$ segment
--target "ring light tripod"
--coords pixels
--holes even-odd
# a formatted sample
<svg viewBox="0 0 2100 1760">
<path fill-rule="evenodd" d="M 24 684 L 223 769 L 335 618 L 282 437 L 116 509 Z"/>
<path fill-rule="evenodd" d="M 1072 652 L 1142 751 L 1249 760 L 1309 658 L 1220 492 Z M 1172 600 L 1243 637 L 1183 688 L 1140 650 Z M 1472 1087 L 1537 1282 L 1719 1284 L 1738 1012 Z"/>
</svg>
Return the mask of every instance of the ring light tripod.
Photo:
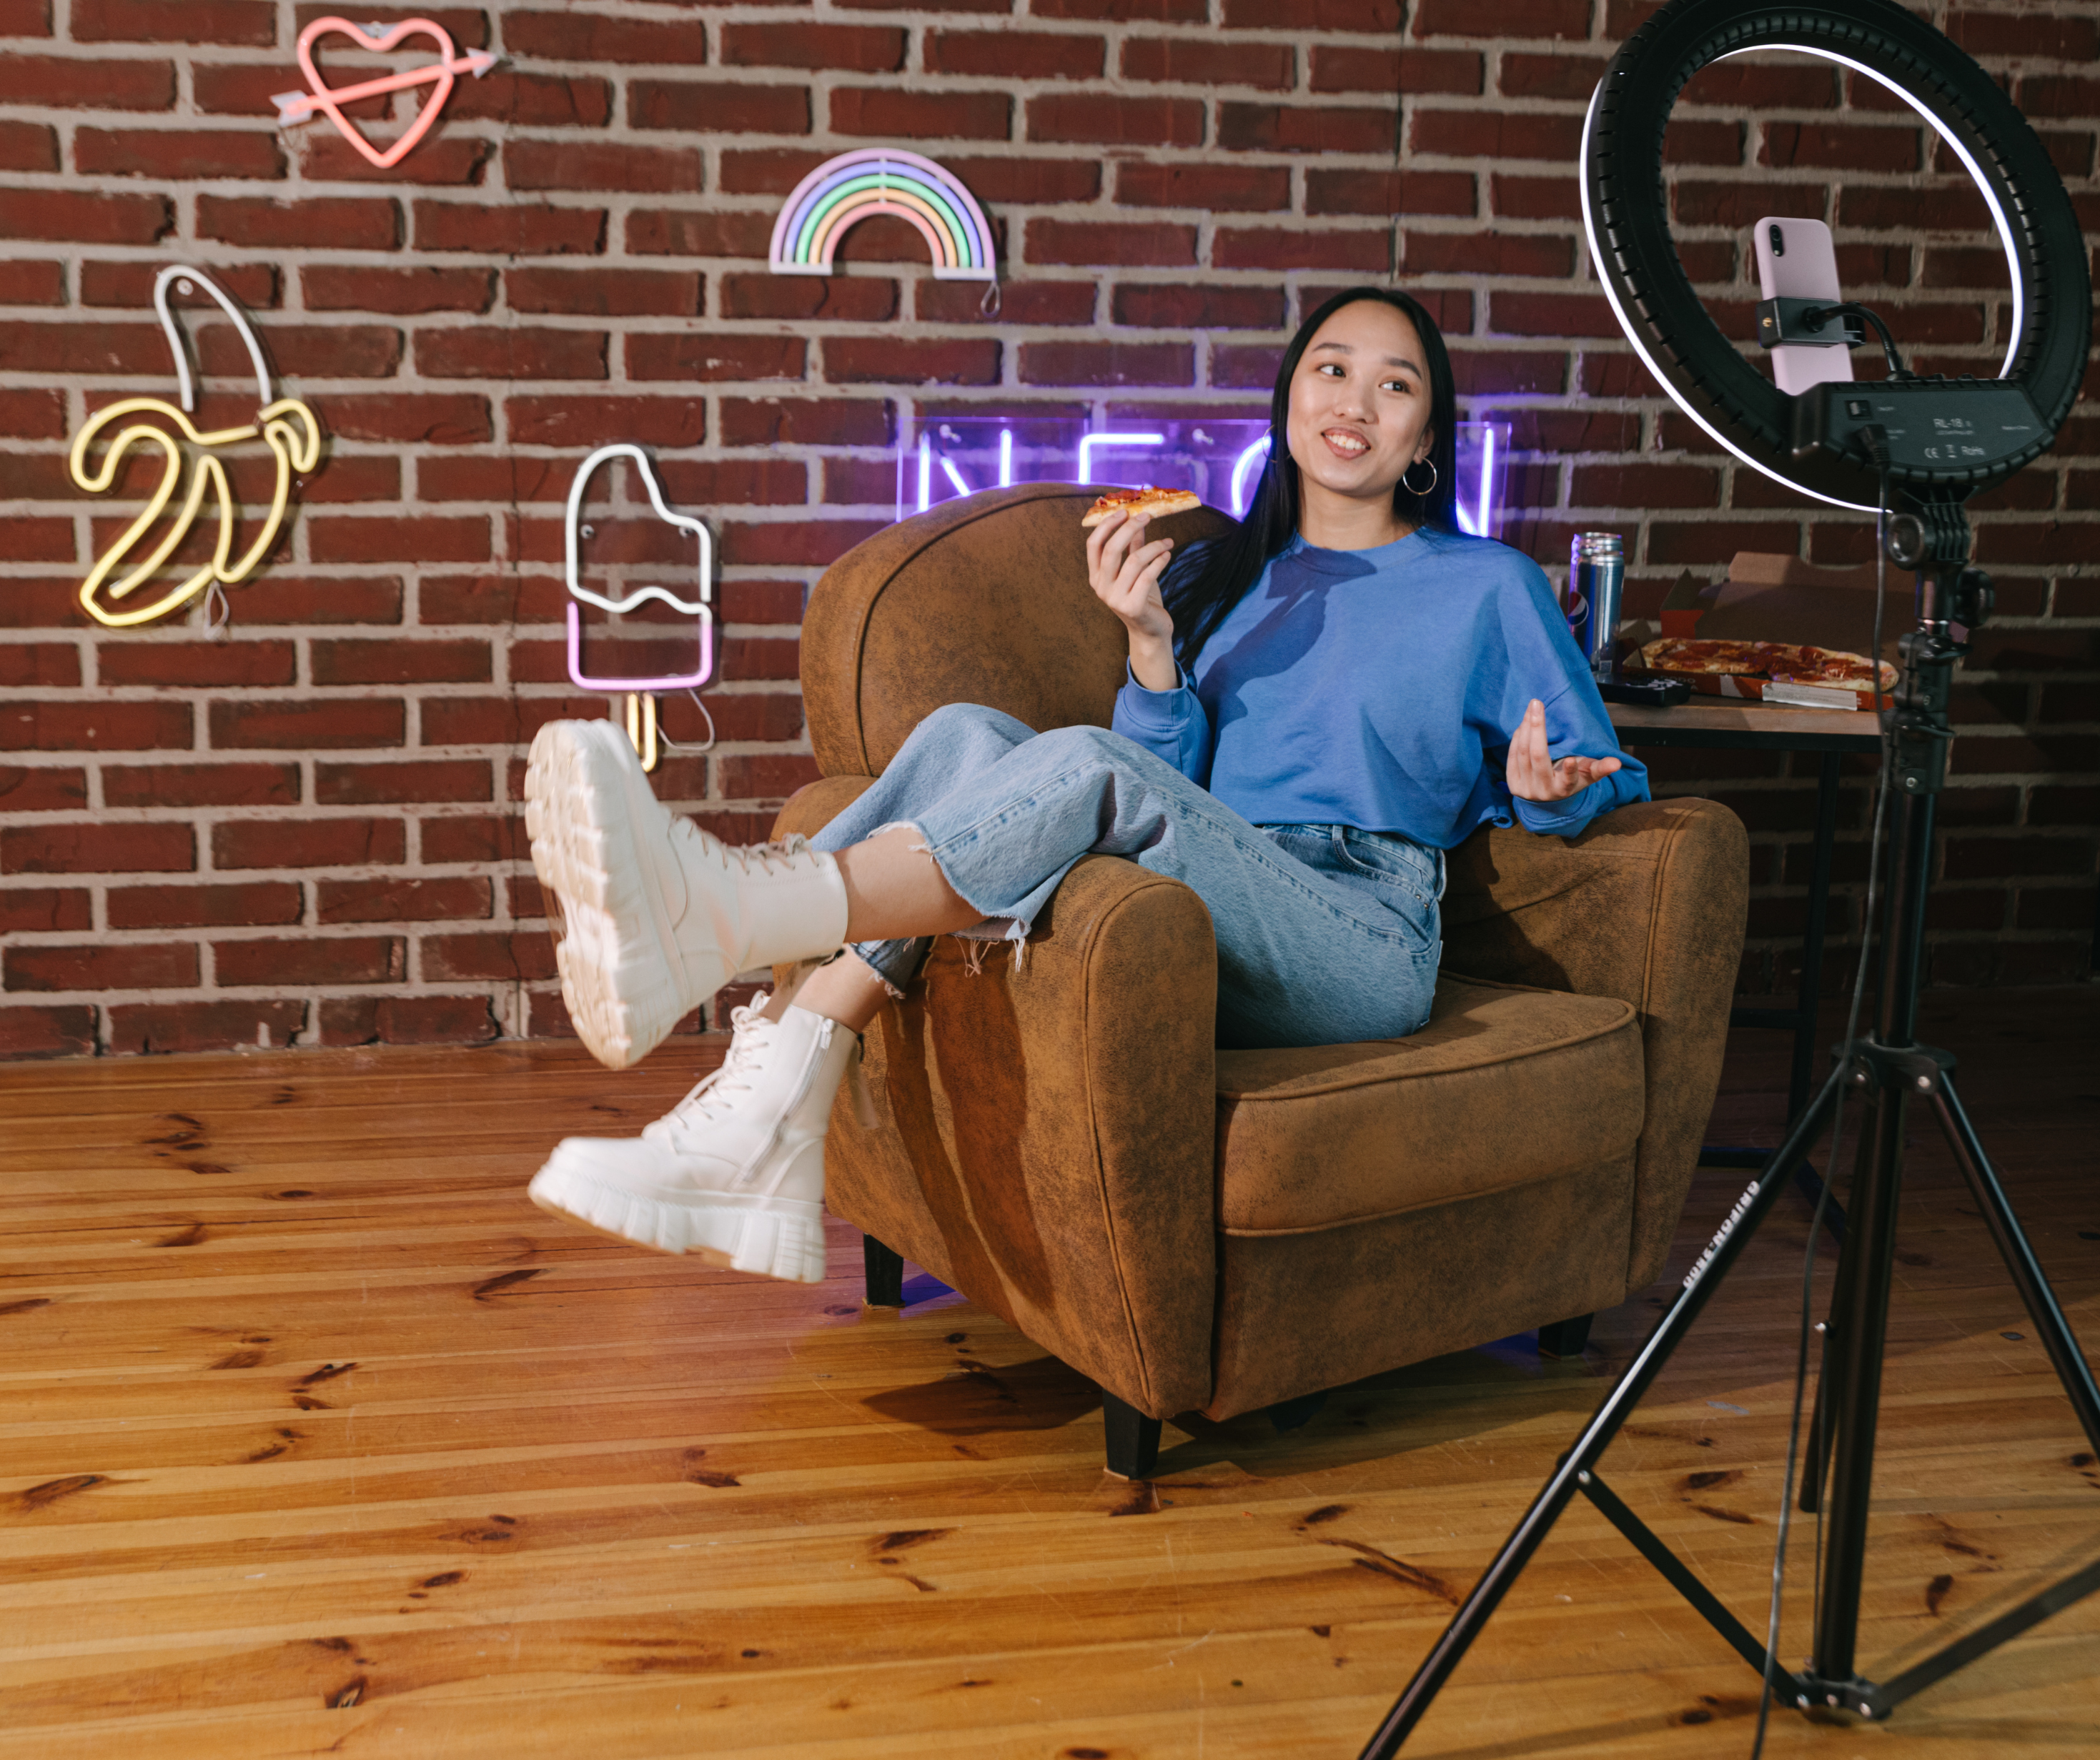
<svg viewBox="0 0 2100 1760">
<path fill-rule="evenodd" d="M 1860 1677 L 1855 1656 L 1907 1110 L 1916 1100 L 1937 1118 L 2092 1445 L 2100 1453 L 2100 1392 L 1953 1086 L 1954 1058 L 1914 1040 L 1935 812 L 1946 777 L 1952 669 L 1992 606 L 1988 579 L 1970 567 L 1965 497 L 2014 473 L 2048 448 L 2076 395 L 2090 341 L 2091 292 L 2084 243 L 2059 178 L 2025 120 L 1982 69 L 1939 33 L 1887 0 L 1818 0 L 1777 7 L 1746 0 L 1672 0 L 1621 47 L 1593 97 L 1582 139 L 1582 198 L 1592 256 L 1619 322 L 1642 359 L 1689 416 L 1742 462 L 1820 499 L 1879 514 L 1884 560 L 1918 572 L 1917 627 L 1902 638 L 1903 676 L 1888 729 L 1896 817 L 1881 926 L 1883 964 L 1875 1030 L 1837 1049 L 1837 1067 L 1696 1261 L 1673 1303 L 1480 1579 L 1369 1745 L 1362 1760 L 1395 1754 L 1571 1499 L 1584 1494 L 1745 1658 L 1801 1707 L 1832 1705 L 1872 1718 L 2100 1586 L 2097 1561 L 1885 1683 Z M 1663 130 L 1679 92 L 1710 61 L 1760 48 L 1816 55 L 1877 81 L 1904 99 L 1969 170 L 1988 205 L 2012 275 L 2011 337 L 1997 380 L 1892 377 L 1785 396 L 1743 358 L 1709 317 L 1675 256 L 1661 172 Z M 1838 1271 L 1800 1504 L 1829 1507 L 1829 1554 L 1811 1657 L 1801 1672 L 1788 1670 L 1601 1480 L 1597 1463 L 1825 1129 L 1849 1087 L 1870 1099 L 1871 1119 L 1858 1146 L 1850 1221 Z M 1890 487 L 1899 487 L 1907 507 L 1890 517 Z M 1773 328 L 1802 315 L 1773 311 Z"/>
</svg>

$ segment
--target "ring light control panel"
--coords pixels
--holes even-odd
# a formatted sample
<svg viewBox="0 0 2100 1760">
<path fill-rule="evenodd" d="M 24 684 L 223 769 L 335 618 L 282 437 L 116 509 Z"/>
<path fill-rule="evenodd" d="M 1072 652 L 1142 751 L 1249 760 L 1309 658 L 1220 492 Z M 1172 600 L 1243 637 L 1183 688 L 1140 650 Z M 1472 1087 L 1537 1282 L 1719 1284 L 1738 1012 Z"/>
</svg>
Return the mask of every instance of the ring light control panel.
<svg viewBox="0 0 2100 1760">
<path fill-rule="evenodd" d="M 2006 459 L 2031 452 L 2044 435 L 2043 422 L 2023 385 L 2013 381 L 1933 376 L 1863 383 L 1820 384 L 1793 399 L 1793 451 L 1798 458 L 1817 451 L 1855 460 L 1870 455 L 1861 431 L 1875 424 L 1884 431 L 1890 464 L 1897 470 L 1940 476 L 1950 485 L 1984 478 Z"/>
</svg>

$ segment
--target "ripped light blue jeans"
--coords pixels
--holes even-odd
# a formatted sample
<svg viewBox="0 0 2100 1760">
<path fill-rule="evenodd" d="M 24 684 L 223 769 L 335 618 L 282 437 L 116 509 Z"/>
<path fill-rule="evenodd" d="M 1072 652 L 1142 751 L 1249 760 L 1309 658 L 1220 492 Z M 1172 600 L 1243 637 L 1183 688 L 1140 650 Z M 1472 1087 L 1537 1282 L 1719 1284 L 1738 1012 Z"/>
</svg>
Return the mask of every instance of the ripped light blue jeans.
<svg viewBox="0 0 2100 1760">
<path fill-rule="evenodd" d="M 1232 1048 L 1299 1046 L 1405 1036 L 1427 1021 L 1440 948 L 1440 902 L 1445 873 L 1443 853 L 1398 835 L 1328 825 L 1253 825 L 1154 755 L 1109 729 L 1081 725 L 1039 735 L 1018 719 L 989 707 L 957 703 L 927 716 L 869 790 L 810 840 L 816 848 L 835 851 L 898 824 L 915 827 L 949 885 L 987 922 L 964 935 L 1020 941 L 1072 865 L 1087 852 L 1120 856 L 1189 884 L 1204 901 L 1214 924 L 1219 972 L 1217 1043 Z M 917 975 L 930 939 L 859 943 L 853 950 L 898 992 Z"/>
</svg>

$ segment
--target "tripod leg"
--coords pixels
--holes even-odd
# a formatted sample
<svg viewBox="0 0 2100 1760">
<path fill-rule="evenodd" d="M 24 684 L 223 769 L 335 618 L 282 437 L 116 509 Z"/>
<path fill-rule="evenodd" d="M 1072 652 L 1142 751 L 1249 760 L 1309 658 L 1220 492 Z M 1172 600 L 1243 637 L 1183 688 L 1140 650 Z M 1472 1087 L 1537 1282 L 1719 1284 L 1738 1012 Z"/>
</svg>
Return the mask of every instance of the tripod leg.
<svg viewBox="0 0 2100 1760">
<path fill-rule="evenodd" d="M 1862 1137 L 1846 1252 L 1858 1261 L 1845 1283 L 1846 1302 L 1833 1310 L 1829 1408 L 1833 1415 L 1825 1588 L 1815 1642 L 1814 1674 L 1823 1681 L 1846 1681 L 1853 1677 L 1888 1305 L 1892 1282 L 1907 1096 L 1900 1087 L 1885 1082 L 1877 1092 L 1871 1128 Z"/>
<path fill-rule="evenodd" d="M 1826 1326 L 1818 1356 L 1815 1400 L 1803 1452 L 1796 1506 L 1805 1513 L 1815 1513 L 1820 1509 L 1827 1469 L 1829 1419 L 1829 1340 Z"/>
<path fill-rule="evenodd" d="M 1359 1760 L 1388 1760 L 1401 1747 L 1551 1529 L 1684 1336 L 1749 1239 L 1785 1190 L 1831 1118 L 1847 1073 L 1842 1063 L 1754 1181 L 1749 1186 L 1685 1279 L 1679 1294 L 1489 1566 L 1361 1756 Z"/>
<path fill-rule="evenodd" d="M 1794 1033 L 1789 1075 L 1789 1115 L 1796 1115 L 1808 1100 L 1813 1077 L 1820 983 L 1841 780 L 1839 753 L 1823 753 L 1819 770 L 1818 803 L 1807 922 L 1797 1005 L 1800 1021 Z"/>
<path fill-rule="evenodd" d="M 1842 1327 L 1842 1317 L 1851 1310 L 1852 1283 L 1858 1273 L 1861 1250 L 1854 1237 L 1839 1230 L 1840 1255 L 1819 1353 L 1815 1401 L 1803 1456 L 1797 1507 L 1811 1514 L 1820 1509 L 1827 1488 L 1833 1421 L 1832 1360 Z M 1871 1134 L 1863 1134 L 1855 1151 L 1855 1190 L 1863 1190 L 1871 1153 Z"/>
<path fill-rule="evenodd" d="M 1965 1180 L 1981 1210 L 2059 1378 L 2093 1449 L 2100 1453 L 2100 1391 L 2077 1342 L 1948 1076 L 1943 1076 L 1932 1097 L 1934 1108 Z"/>
</svg>

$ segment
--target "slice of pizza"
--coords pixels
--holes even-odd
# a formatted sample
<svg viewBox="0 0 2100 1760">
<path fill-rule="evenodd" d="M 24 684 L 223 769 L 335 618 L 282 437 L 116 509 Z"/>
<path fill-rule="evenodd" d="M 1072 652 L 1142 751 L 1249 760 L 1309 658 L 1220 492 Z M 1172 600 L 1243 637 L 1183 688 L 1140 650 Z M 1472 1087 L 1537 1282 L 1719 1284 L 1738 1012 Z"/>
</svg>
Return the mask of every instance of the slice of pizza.
<svg viewBox="0 0 2100 1760">
<path fill-rule="evenodd" d="M 1190 491 L 1144 486 L 1136 489 L 1110 491 L 1101 495 L 1082 519 L 1083 528 L 1097 526 L 1114 511 L 1154 517 L 1196 509 L 1202 504 L 1200 497 Z"/>
<path fill-rule="evenodd" d="M 1650 642 L 1641 649 L 1639 660 L 1643 669 L 1657 672 L 1696 675 L 1728 675 L 1754 677 L 1767 675 L 1770 661 L 1764 650 L 1771 645 L 1716 638 L 1671 637 Z"/>
<path fill-rule="evenodd" d="M 1778 642 L 1760 642 L 1758 645 L 1765 675 L 1776 677 L 1791 676 L 1796 671 L 1811 667 L 1815 663 L 1809 657 L 1818 651 L 1798 645 Z"/>
<path fill-rule="evenodd" d="M 1876 668 L 1864 655 L 1803 645 L 1789 647 L 1784 666 L 1776 662 L 1771 676 L 1807 685 L 1866 690 L 1877 688 L 1874 675 L 1878 671 L 1878 690 L 1884 693 L 1893 690 L 1897 681 L 1897 668 L 1885 660 Z"/>
</svg>

